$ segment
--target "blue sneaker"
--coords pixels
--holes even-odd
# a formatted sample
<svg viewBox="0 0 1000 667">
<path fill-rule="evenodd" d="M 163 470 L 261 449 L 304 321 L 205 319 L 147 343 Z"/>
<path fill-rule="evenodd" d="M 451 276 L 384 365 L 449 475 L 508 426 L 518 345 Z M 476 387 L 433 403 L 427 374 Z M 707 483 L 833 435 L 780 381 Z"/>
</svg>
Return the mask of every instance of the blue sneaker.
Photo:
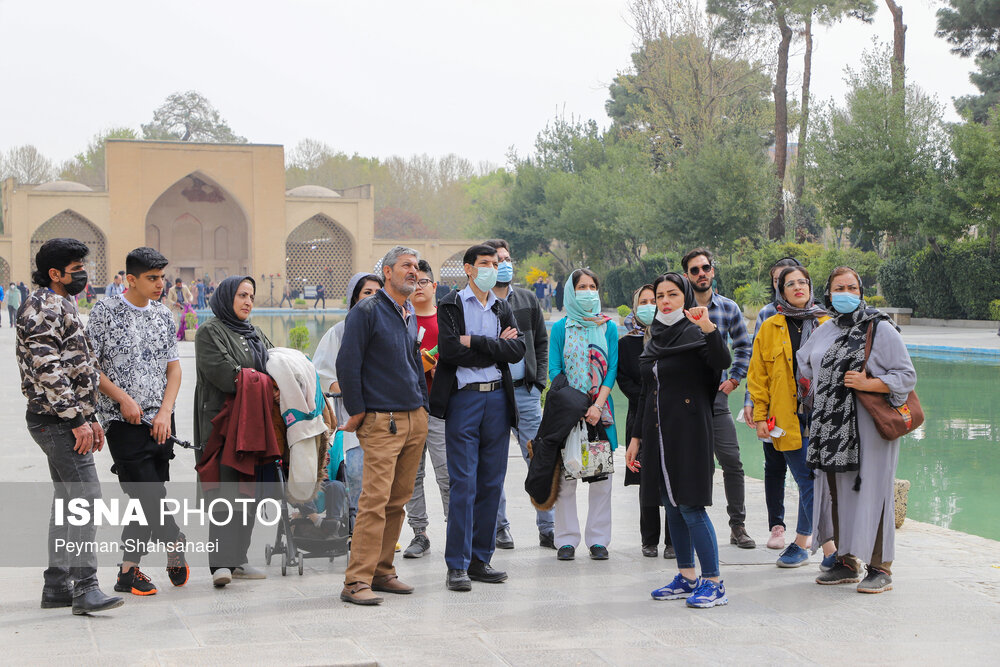
<svg viewBox="0 0 1000 667">
<path fill-rule="evenodd" d="M 686 603 L 688 607 L 703 608 L 707 608 L 729 604 L 723 581 L 717 583 L 707 579 L 703 579 L 700 586 L 688 597 Z"/>
<path fill-rule="evenodd" d="M 801 566 L 807 563 L 809 559 L 809 555 L 806 550 L 793 542 L 783 551 L 777 560 L 776 565 L 780 568 L 793 568 Z"/>
<path fill-rule="evenodd" d="M 698 589 L 702 585 L 702 581 L 699 577 L 693 583 L 678 573 L 670 584 L 652 591 L 651 595 L 654 600 L 666 600 L 683 599 L 688 597 Z"/>
<path fill-rule="evenodd" d="M 837 552 L 835 552 L 830 555 L 823 558 L 820 565 L 820 569 L 825 572 L 830 571 L 835 565 L 837 561 Z"/>
</svg>

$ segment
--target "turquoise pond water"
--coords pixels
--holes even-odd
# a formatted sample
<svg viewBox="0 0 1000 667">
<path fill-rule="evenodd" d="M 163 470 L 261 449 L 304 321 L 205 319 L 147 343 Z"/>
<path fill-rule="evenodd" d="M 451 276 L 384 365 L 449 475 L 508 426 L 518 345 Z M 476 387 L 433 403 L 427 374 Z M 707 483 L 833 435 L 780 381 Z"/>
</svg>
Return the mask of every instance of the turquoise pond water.
<svg viewBox="0 0 1000 667">
<path fill-rule="evenodd" d="M 913 359 L 918 375 L 918 392 L 927 417 L 926 424 L 903 439 L 897 477 L 911 481 L 908 517 L 1000 541 L 1000 521 L 996 514 L 1000 507 L 1000 416 L 1000 363 L 975 360 L 928 358 L 914 353 Z M 343 313 L 289 315 L 260 313 L 252 319 L 276 345 L 287 345 L 287 330 L 302 324 L 310 330 L 310 353 L 324 332 L 343 317 Z M 763 451 L 753 432 L 742 424 L 736 424 L 746 475 L 763 478 Z M 742 388 L 729 398 L 734 413 L 743 404 Z M 615 404 L 622 410 L 620 422 L 624 423 L 625 398 L 615 387 Z M 765 512 L 765 507 L 750 508 L 750 512 Z M 619 440 L 625 443 L 622 425 L 619 429 Z"/>
</svg>

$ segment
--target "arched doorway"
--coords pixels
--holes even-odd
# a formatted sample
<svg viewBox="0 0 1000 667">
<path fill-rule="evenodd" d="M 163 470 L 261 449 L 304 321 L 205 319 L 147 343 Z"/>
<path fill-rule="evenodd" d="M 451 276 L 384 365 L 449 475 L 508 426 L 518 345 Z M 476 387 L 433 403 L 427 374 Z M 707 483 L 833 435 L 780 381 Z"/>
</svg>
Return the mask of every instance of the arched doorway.
<svg viewBox="0 0 1000 667">
<path fill-rule="evenodd" d="M 105 237 L 99 229 L 88 220 L 74 211 L 68 209 L 47 220 L 33 233 L 30 243 L 30 255 L 28 265 L 34 270 L 36 254 L 44 243 L 50 239 L 65 237 L 76 239 L 83 242 L 91 251 L 84 262 L 91 285 L 96 288 L 105 286 L 108 282 L 107 271 L 107 257 Z"/>
<path fill-rule="evenodd" d="M 179 277 L 188 282 L 193 282 L 195 278 L 208 278 L 217 282 L 229 275 L 249 273 L 249 225 L 242 208 L 229 192 L 201 172 L 193 172 L 178 181 L 159 196 L 147 214 L 145 224 L 146 244 L 160 251 L 171 262 L 166 271 L 171 278 Z"/>
<path fill-rule="evenodd" d="M 306 286 L 324 285 L 328 297 L 339 300 L 346 292 L 347 283 L 354 270 L 353 260 L 354 252 L 352 239 L 346 231 L 329 216 L 317 214 L 296 227 L 289 235 L 286 241 L 286 279 L 291 289 L 300 291 Z"/>
<path fill-rule="evenodd" d="M 463 249 L 445 260 L 439 270 L 438 281 L 450 285 L 456 285 L 460 288 L 464 287 L 467 277 L 464 271 L 464 265 L 463 260 L 465 252 Z"/>
</svg>

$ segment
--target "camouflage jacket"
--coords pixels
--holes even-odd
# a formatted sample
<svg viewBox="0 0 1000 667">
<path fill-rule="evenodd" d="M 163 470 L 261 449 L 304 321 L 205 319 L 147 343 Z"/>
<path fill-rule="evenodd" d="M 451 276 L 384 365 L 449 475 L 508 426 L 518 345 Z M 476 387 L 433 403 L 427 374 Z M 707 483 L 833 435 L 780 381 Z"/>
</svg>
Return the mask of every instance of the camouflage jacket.
<svg viewBox="0 0 1000 667">
<path fill-rule="evenodd" d="M 82 321 L 74 303 L 43 287 L 29 295 L 18 313 L 16 324 L 16 354 L 21 377 L 22 391 L 28 400 L 27 411 L 32 413 L 57 417 L 69 422 L 75 427 L 94 420 L 99 384 L 99 375 L 94 354 L 89 348 Z"/>
</svg>

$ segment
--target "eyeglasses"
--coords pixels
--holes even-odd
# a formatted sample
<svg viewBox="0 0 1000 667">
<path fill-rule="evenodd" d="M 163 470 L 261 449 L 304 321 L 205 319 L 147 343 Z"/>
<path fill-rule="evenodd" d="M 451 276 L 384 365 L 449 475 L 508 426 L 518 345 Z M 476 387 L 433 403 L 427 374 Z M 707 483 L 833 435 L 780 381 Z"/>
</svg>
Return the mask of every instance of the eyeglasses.
<svg viewBox="0 0 1000 667">
<path fill-rule="evenodd" d="M 697 276 L 701 273 L 708 274 L 713 268 L 711 264 L 706 264 L 700 267 L 694 266 L 688 268 L 688 272 L 693 276 Z"/>
<path fill-rule="evenodd" d="M 419 279 L 416 283 L 418 287 L 422 288 L 428 286 L 426 285 L 432 284 L 433 281 L 429 279 Z"/>
<path fill-rule="evenodd" d="M 796 280 L 789 281 L 784 284 L 784 288 L 787 289 L 792 288 L 797 286 L 802 287 L 808 287 L 810 283 L 805 279 L 798 279 Z"/>
</svg>

